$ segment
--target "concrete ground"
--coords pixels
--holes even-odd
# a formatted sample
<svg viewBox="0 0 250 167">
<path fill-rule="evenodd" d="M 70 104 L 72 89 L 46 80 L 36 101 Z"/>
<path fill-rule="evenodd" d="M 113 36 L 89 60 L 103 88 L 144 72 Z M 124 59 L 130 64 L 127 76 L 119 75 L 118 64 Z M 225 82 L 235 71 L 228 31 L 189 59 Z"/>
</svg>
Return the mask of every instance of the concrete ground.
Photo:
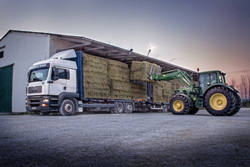
<svg viewBox="0 0 250 167">
<path fill-rule="evenodd" d="M 81 114 L 67 117 L 56 115 L 49 116 L 31 115 L 0 115 L 0 166 L 107 166 L 212 166 L 249 166 L 250 162 L 250 109 L 242 109 L 239 113 L 234 116 L 215 117 L 210 115 L 204 110 L 199 111 L 196 115 L 189 115 L 179 116 L 168 113 L 139 113 L 115 115 L 116 114 Z"/>
</svg>

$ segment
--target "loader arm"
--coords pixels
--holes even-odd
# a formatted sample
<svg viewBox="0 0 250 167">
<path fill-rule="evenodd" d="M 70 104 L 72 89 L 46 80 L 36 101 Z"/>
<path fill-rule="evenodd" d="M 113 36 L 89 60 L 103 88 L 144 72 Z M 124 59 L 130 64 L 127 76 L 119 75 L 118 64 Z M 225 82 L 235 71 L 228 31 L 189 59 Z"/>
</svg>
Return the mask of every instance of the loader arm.
<svg viewBox="0 0 250 167">
<path fill-rule="evenodd" d="M 160 73 L 162 74 L 157 73 L 149 74 L 150 76 L 149 78 L 153 80 L 164 81 L 168 81 L 176 79 L 178 79 L 185 89 L 190 88 L 188 89 L 194 91 L 198 93 L 198 92 L 199 91 L 194 88 L 198 88 L 197 84 L 193 81 L 189 75 L 184 71 L 182 71 L 178 69 L 174 70 L 172 70 L 164 72 Z M 185 83 L 188 86 L 187 88 L 185 85 Z"/>
</svg>

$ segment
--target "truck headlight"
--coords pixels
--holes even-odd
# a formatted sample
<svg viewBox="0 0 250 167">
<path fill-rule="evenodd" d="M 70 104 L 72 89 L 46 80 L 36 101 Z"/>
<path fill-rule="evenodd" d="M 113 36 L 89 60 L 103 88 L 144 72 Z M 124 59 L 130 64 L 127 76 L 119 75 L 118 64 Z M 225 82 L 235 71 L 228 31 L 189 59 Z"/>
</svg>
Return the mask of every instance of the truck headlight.
<svg viewBox="0 0 250 167">
<path fill-rule="evenodd" d="M 47 99 L 43 99 L 43 102 L 49 102 L 49 100 Z"/>
</svg>

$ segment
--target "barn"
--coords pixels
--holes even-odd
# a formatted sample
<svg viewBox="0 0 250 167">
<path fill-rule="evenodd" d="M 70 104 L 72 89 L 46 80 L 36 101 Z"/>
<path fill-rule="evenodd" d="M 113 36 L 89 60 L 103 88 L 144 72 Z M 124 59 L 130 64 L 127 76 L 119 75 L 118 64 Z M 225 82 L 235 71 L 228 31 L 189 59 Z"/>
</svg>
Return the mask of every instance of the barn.
<svg viewBox="0 0 250 167">
<path fill-rule="evenodd" d="M 0 109 L 0 113 L 17 113 L 26 111 L 25 104 L 27 80 L 27 71 L 32 64 L 38 61 L 47 59 L 57 52 L 67 49 L 81 50 L 86 53 L 93 54 L 98 56 L 121 61 L 130 65 L 132 61 L 146 61 L 160 65 L 164 71 L 175 69 L 180 69 L 185 71 L 191 75 L 197 73 L 193 71 L 179 66 L 137 53 L 132 50 L 128 50 L 115 46 L 87 38 L 79 36 L 56 34 L 40 32 L 34 32 L 13 30 L 9 30 L 0 40 Z"/>
</svg>

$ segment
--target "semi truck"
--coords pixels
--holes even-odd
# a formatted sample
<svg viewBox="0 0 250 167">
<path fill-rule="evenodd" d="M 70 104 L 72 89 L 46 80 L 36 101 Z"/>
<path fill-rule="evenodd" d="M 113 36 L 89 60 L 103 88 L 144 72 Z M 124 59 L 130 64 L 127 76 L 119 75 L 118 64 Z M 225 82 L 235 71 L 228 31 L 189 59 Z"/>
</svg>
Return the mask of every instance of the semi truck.
<svg viewBox="0 0 250 167">
<path fill-rule="evenodd" d="M 83 63 L 84 53 L 81 51 L 76 51 L 72 49 L 57 53 L 49 59 L 40 61 L 35 63 L 30 67 L 27 75 L 28 81 L 26 89 L 26 109 L 30 112 L 40 112 L 41 115 L 48 115 L 53 112 L 58 112 L 64 116 L 69 116 L 78 112 L 89 111 L 104 111 L 116 114 L 127 113 L 131 113 L 136 110 L 140 111 L 159 110 L 157 111 L 167 112 L 168 110 L 169 103 L 154 103 L 152 100 L 152 83 L 148 83 L 136 81 L 131 81 L 137 84 L 145 84 L 147 87 L 147 92 L 148 100 L 130 100 L 118 99 L 96 98 L 92 98 L 84 97 L 83 81 L 84 81 Z"/>
</svg>

